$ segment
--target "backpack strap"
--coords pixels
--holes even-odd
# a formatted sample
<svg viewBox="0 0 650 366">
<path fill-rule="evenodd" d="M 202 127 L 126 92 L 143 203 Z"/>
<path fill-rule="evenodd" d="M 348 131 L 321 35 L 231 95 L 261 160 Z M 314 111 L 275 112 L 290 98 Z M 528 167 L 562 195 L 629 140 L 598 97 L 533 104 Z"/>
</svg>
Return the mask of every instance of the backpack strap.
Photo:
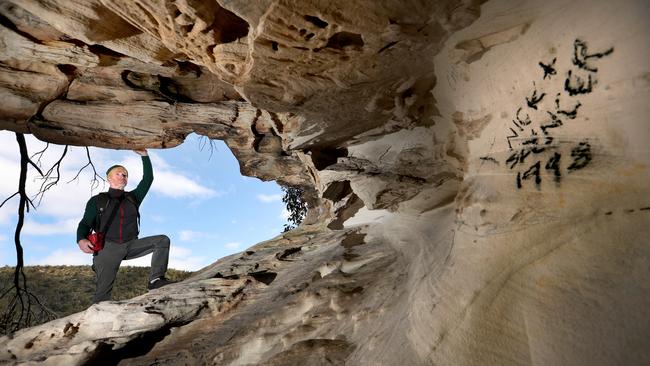
<svg viewBox="0 0 650 366">
<path fill-rule="evenodd" d="M 106 210 L 110 201 L 110 198 L 107 192 L 103 192 L 98 194 L 96 200 L 97 214 L 95 220 L 93 229 L 96 231 L 99 231 L 99 227 L 101 224 L 101 220 L 102 216 L 106 213 Z"/>
<path fill-rule="evenodd" d="M 131 202 L 135 207 L 136 209 L 137 215 L 138 231 L 140 227 L 140 220 L 139 203 L 133 194 L 130 192 L 124 191 L 124 196 L 126 200 Z"/>
</svg>

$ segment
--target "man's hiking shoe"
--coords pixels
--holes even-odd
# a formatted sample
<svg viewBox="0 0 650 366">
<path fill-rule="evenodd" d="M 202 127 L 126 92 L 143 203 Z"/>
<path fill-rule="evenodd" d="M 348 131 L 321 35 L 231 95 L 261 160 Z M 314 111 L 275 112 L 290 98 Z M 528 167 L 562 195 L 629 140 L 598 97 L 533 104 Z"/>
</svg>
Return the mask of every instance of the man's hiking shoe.
<svg viewBox="0 0 650 366">
<path fill-rule="evenodd" d="M 167 279 L 164 277 L 159 277 L 148 283 L 148 290 L 151 290 L 159 288 L 165 286 L 169 284 L 176 283 L 176 281 L 171 281 Z"/>
</svg>

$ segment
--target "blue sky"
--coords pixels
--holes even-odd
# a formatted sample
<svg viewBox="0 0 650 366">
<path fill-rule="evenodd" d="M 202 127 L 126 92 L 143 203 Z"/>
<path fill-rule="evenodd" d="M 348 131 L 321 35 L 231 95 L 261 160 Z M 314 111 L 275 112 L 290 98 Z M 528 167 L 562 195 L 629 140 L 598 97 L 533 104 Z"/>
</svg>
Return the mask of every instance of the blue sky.
<svg viewBox="0 0 650 366">
<path fill-rule="evenodd" d="M 164 150 L 148 149 L 154 171 L 154 182 L 140 209 L 142 218 L 140 236 L 166 234 L 171 238 L 170 269 L 198 270 L 224 256 L 241 251 L 254 244 L 278 235 L 286 222 L 287 213 L 281 200 L 282 192 L 276 182 L 263 182 L 258 179 L 240 175 L 238 162 L 223 141 L 213 141 L 212 156 L 206 138 L 192 134 L 178 147 Z M 88 199 L 93 195 L 108 189 L 108 183 L 91 191 L 91 169 L 85 168 L 78 180 L 68 183 L 87 161 L 84 147 L 70 147 L 63 162 L 59 184 L 46 193 L 39 206 L 27 214 L 21 240 L 25 253 L 25 265 L 92 264 L 91 256 L 80 251 L 76 244 L 76 228 Z M 0 131 L 0 138 L 0 202 L 17 191 L 20 159 L 14 132 Z M 100 175 L 104 176 L 107 168 L 116 163 L 124 165 L 129 171 L 128 190 L 133 190 L 143 175 L 140 157 L 132 151 L 90 148 L 91 156 Z M 18 199 L 14 198 L 0 209 L 0 266 L 15 265 L 14 235 L 17 218 Z M 47 170 L 61 155 L 64 146 L 51 145 L 41 161 L 41 168 Z M 27 191 L 30 196 L 36 193 L 41 184 L 35 169 L 31 168 L 28 177 Z M 46 144 L 26 134 L 30 155 L 42 149 Z M 149 265 L 151 255 L 134 260 L 124 261 L 122 265 Z"/>
</svg>

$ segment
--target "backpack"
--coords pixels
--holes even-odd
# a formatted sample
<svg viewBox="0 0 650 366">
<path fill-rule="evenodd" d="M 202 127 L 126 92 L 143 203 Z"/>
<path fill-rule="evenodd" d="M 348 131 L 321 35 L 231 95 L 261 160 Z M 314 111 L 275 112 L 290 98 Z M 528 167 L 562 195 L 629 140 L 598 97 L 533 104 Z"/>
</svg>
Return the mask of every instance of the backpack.
<svg viewBox="0 0 650 366">
<path fill-rule="evenodd" d="M 102 192 L 97 195 L 97 200 L 96 204 L 97 208 L 97 214 L 94 225 L 94 230 L 98 231 L 101 224 L 101 218 L 111 199 L 107 192 Z M 129 192 L 125 191 L 124 194 L 124 198 L 129 201 L 135 206 L 137 213 L 138 229 L 140 226 L 140 218 L 139 205 L 137 201 L 133 195 Z M 105 229 L 108 230 L 108 228 Z"/>
</svg>

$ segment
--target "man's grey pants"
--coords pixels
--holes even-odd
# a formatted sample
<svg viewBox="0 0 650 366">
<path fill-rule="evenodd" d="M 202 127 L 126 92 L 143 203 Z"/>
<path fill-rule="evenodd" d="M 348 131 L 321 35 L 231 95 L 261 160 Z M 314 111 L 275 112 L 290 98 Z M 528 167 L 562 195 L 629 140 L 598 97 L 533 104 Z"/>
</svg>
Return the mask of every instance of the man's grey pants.
<svg viewBox="0 0 650 366">
<path fill-rule="evenodd" d="M 111 294 L 114 283 L 121 261 L 141 257 L 153 252 L 151 263 L 150 281 L 156 278 L 164 276 L 167 270 L 170 244 L 170 239 L 165 235 L 156 235 L 133 240 L 120 244 L 106 240 L 104 247 L 100 252 L 93 256 L 93 270 L 95 271 L 97 280 L 96 292 L 93 298 L 94 303 L 111 299 Z"/>
</svg>

